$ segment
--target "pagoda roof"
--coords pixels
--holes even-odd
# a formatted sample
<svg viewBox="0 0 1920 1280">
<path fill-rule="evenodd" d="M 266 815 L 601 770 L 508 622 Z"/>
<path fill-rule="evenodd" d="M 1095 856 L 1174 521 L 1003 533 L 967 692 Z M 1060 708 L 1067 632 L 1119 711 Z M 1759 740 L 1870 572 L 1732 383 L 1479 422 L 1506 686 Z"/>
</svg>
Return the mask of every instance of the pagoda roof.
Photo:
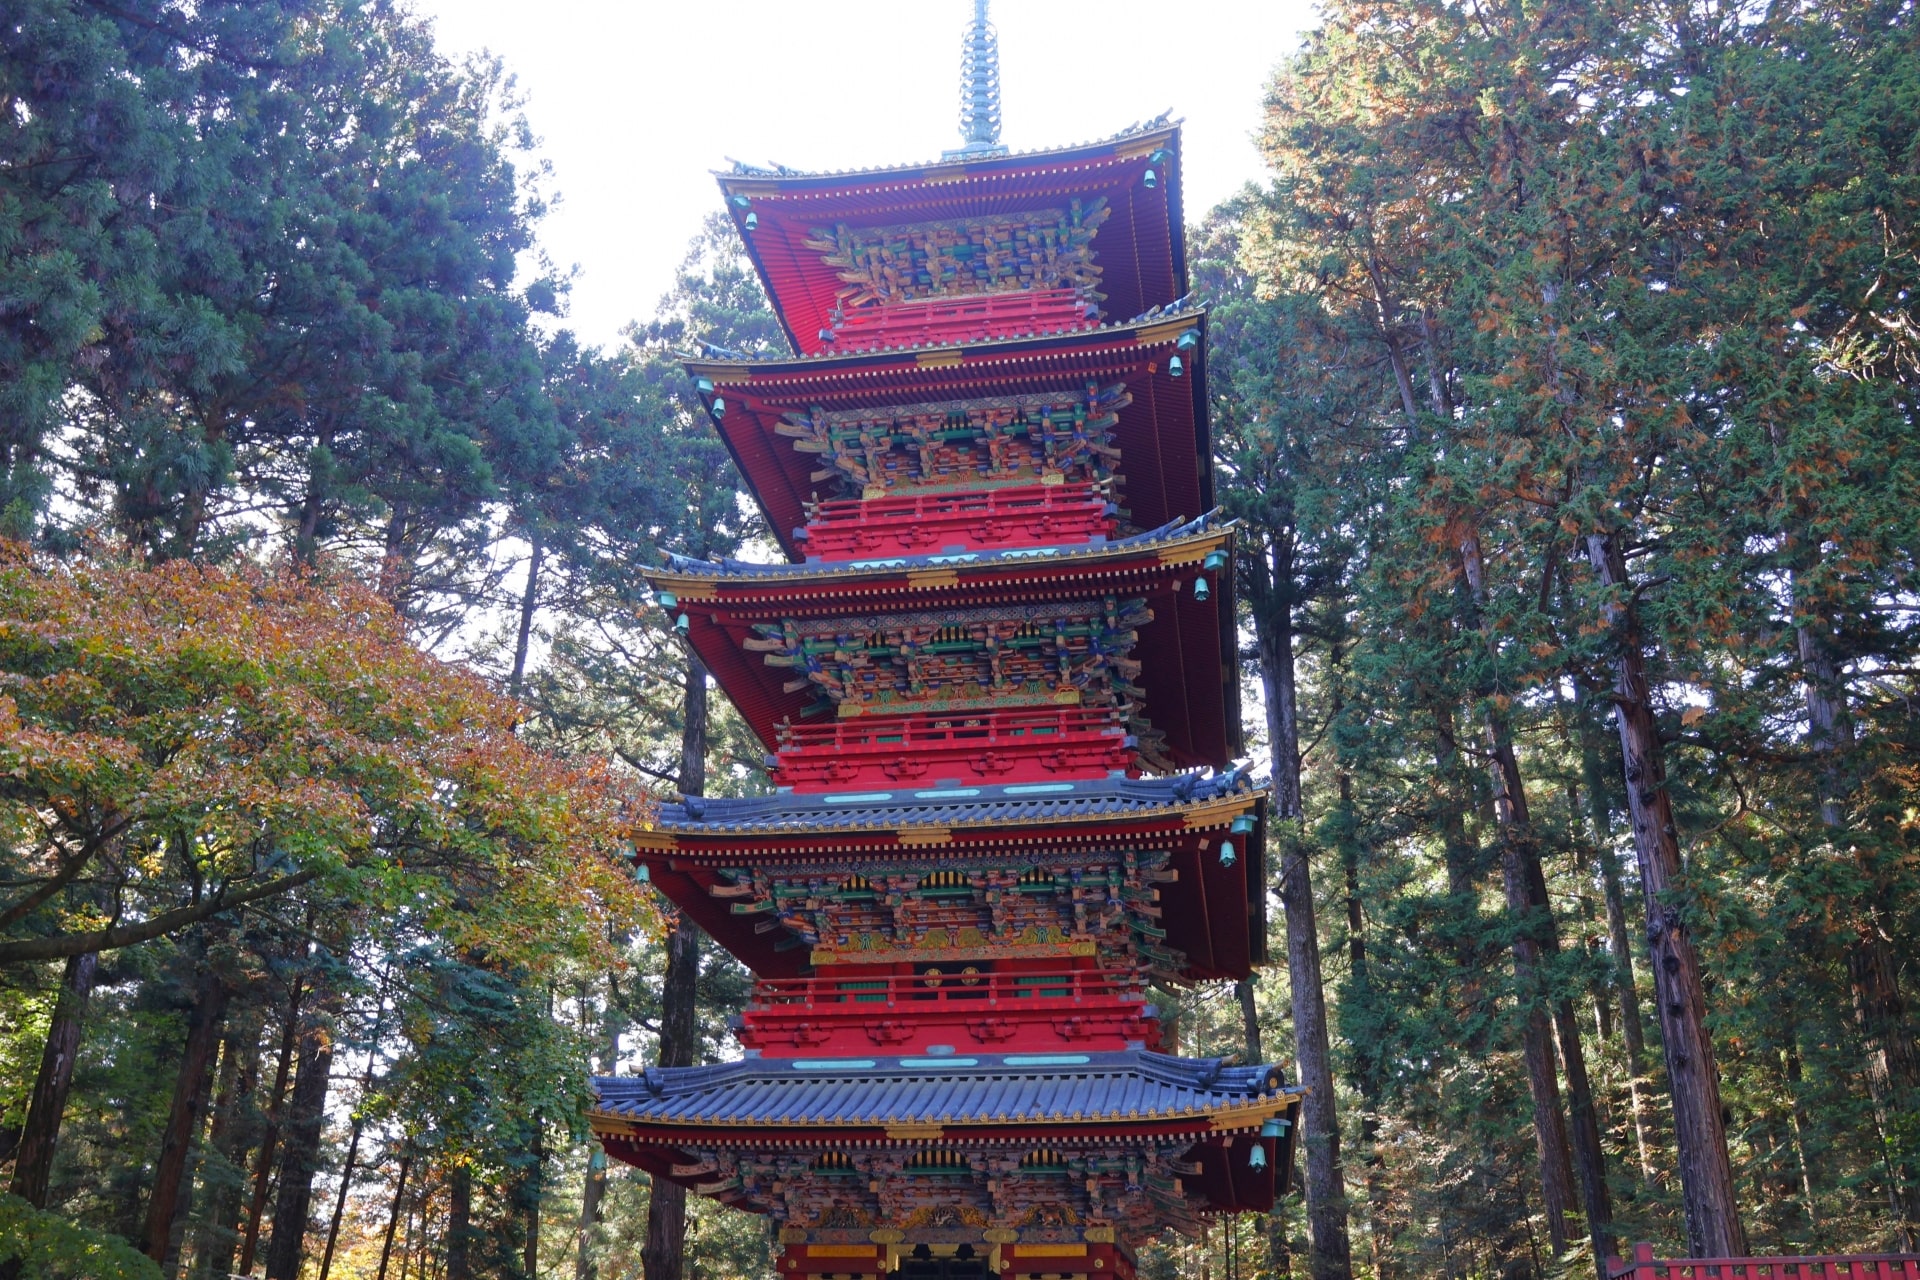
<svg viewBox="0 0 1920 1280">
<path fill-rule="evenodd" d="M 740 167 L 716 174 L 730 214 L 796 352 L 818 352 L 844 281 L 806 240 L 834 225 L 871 228 L 1013 214 L 1076 200 L 1105 198 L 1111 213 L 1092 244 L 1109 312 L 1128 316 L 1168 302 L 1187 292 L 1180 176 L 1180 125 L 1175 122 L 1128 131 L 1105 140 L 1039 151 L 959 158 L 875 169 L 820 173 Z M 1155 166 L 1158 186 L 1150 190 L 1142 182 L 1151 154 L 1164 148 L 1172 157 Z"/>
<path fill-rule="evenodd" d="M 1191 327 L 1205 332 L 1205 309 L 1184 307 L 1075 332 L 996 339 L 959 346 L 908 347 L 852 353 L 832 352 L 792 359 L 697 359 L 685 363 L 690 376 L 711 380 L 716 390 L 703 396 L 710 416 L 766 516 L 770 530 L 791 559 L 801 559 L 792 532 L 807 522 L 806 505 L 821 487 L 811 477 L 818 461 L 775 430 L 788 416 L 814 408 L 879 410 L 915 402 L 1078 390 L 1089 382 L 1126 382 L 1133 403 L 1121 410 L 1112 437 L 1121 450 L 1122 498 L 1137 524 L 1154 527 L 1213 507 L 1203 360 L 1191 360 L 1191 375 L 1174 383 L 1165 370 L 1179 336 Z M 724 416 L 711 415 L 716 394 L 728 401 Z"/>
<path fill-rule="evenodd" d="M 1044 1126 L 1049 1133 L 1075 1125 L 1157 1129 L 1162 1132 L 1229 1133 L 1257 1130 L 1266 1120 L 1290 1118 L 1305 1090 L 1287 1086 L 1279 1066 L 1229 1066 L 1220 1058 L 1186 1059 L 1133 1048 L 1123 1051 L 844 1058 L 748 1058 L 715 1066 L 646 1069 L 636 1076 L 595 1078 L 594 1128 L 602 1132 L 635 1137 L 640 1129 L 742 1129 L 745 1142 L 766 1142 L 765 1130 L 810 1131 L 841 1141 L 861 1136 L 859 1129 L 931 1128 L 951 1142 L 957 1127 L 1015 1130 Z"/>
<path fill-rule="evenodd" d="M 1237 766 L 1218 773 L 966 786 L 912 785 L 858 792 L 790 792 L 760 797 L 690 797 L 658 806 L 649 829 L 636 834 L 636 852 L 654 884 L 756 974 L 768 977 L 800 976 L 809 970 L 809 952 L 759 928 L 755 918 L 735 915 L 711 891 L 726 880 L 726 869 L 759 862 L 821 861 L 873 868 L 904 863 L 964 867 L 972 858 L 1004 856 L 1008 848 L 1099 848 L 1122 843 L 1167 849 L 1178 878 L 1162 887 L 1166 940 L 1183 955 L 1187 980 L 1240 979 L 1266 960 L 1265 788 Z M 1224 865 L 1213 847 L 1240 817 L 1252 818 L 1252 830 L 1233 838 L 1241 856 Z"/>
<path fill-rule="evenodd" d="M 1126 556 L 1140 551 L 1169 549 L 1187 542 L 1225 547 L 1224 537 L 1236 526 L 1234 521 L 1218 521 L 1219 508 L 1193 519 L 1169 521 L 1157 528 L 1124 537 L 1075 544 L 967 552 L 929 553 L 862 559 L 792 563 L 751 562 L 734 559 L 708 561 L 666 552 L 666 570 L 642 574 L 659 588 L 681 583 L 741 579 L 771 584 L 822 578 L 863 582 L 897 576 L 903 570 L 936 569 L 1015 569 L 1073 561 L 1096 561 L 1117 555 Z"/>
<path fill-rule="evenodd" d="M 995 827 L 1174 814 L 1220 798 L 1255 795 L 1246 764 L 1209 775 L 1194 773 L 1154 778 L 1113 777 L 1065 782 L 966 785 L 961 787 L 903 786 L 884 791 L 784 793 L 760 797 L 694 798 L 661 805 L 653 821 L 662 832 L 710 835 L 735 835 L 810 832 L 894 831 L 904 827 Z"/>
<path fill-rule="evenodd" d="M 681 560 L 645 575 L 656 590 L 670 592 L 689 619 L 688 639 L 764 746 L 774 744 L 780 722 L 798 723 L 817 694 L 809 689 L 788 690 L 789 668 L 770 666 L 747 646 L 755 623 L 787 618 L 848 617 L 865 620 L 889 610 L 919 613 L 980 607 L 1040 589 L 1052 600 L 1097 600 L 1104 594 L 1146 596 L 1156 615 L 1141 628 L 1134 654 L 1141 662 L 1146 715 L 1164 733 L 1170 760 L 1184 766 L 1224 766 L 1240 748 L 1237 683 L 1221 673 L 1234 671 L 1232 561 L 1214 573 L 1215 589 L 1206 601 L 1176 587 L 1212 550 L 1231 550 L 1232 526 L 1209 515 L 1098 545 L 830 563 L 754 566 Z M 910 714 L 916 708 L 902 703 L 889 714 Z"/>
</svg>

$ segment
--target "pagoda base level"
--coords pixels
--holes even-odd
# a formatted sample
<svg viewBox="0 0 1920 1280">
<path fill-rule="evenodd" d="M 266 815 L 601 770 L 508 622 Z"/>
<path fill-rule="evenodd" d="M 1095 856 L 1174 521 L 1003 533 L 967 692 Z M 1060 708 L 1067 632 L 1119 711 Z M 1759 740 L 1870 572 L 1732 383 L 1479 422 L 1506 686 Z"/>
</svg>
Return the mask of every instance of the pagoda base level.
<svg viewBox="0 0 1920 1280">
<path fill-rule="evenodd" d="M 859 1245 L 792 1242 L 783 1246 L 776 1265 L 777 1274 L 785 1280 L 1110 1280 L 1135 1280 L 1134 1259 L 1125 1247 L 1113 1242 L 1038 1243 L 912 1242 L 904 1241 Z"/>
</svg>

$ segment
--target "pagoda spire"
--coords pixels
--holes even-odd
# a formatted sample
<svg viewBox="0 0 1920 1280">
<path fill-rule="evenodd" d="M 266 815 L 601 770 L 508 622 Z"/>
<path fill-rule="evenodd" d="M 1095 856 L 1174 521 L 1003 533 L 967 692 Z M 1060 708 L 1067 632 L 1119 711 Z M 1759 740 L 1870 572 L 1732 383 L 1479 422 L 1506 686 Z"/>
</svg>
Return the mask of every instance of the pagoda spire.
<svg viewBox="0 0 1920 1280">
<path fill-rule="evenodd" d="M 1001 125 L 1000 80 L 997 33 L 988 18 L 988 0 L 974 0 L 974 16 L 963 41 L 961 100 L 961 130 L 963 146 L 943 153 L 943 158 L 1004 155 L 1009 150 L 999 142 Z"/>
</svg>

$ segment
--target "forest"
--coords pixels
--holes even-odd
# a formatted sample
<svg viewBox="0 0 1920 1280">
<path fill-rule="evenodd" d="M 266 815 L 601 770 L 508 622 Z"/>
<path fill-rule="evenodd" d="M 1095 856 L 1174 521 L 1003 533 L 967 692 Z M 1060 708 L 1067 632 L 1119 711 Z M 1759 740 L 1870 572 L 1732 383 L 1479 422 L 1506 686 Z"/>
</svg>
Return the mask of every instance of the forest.
<svg viewBox="0 0 1920 1280">
<path fill-rule="evenodd" d="M 1638 1239 L 1673 1257 L 1916 1251 L 1920 1212 L 1920 16 L 1905 0 L 1325 0 L 1298 48 L 1276 50 L 1257 136 L 1266 174 L 1187 229 L 1191 282 L 1211 308 L 1206 359 L 1217 493 L 1239 525 L 1241 671 L 1251 753 L 1270 780 L 1271 962 L 1253 981 L 1155 994 L 1180 1052 L 1278 1063 L 1312 1089 L 1285 1203 L 1149 1249 L 1143 1276 L 1324 1280 L 1583 1276 Z M 765 789 L 763 757 L 639 580 L 661 554 L 762 555 L 767 537 L 679 367 L 687 351 L 778 352 L 783 339 L 727 220 L 689 229 L 673 288 L 606 350 L 576 339 L 539 227 L 556 194 L 506 62 L 449 59 L 428 24 L 391 0 L 0 0 L 0 1277 L 63 1280 L 719 1279 L 770 1274 L 767 1227 L 607 1162 L 585 1131 L 591 1075 L 724 1059 L 749 976 L 630 873 L 625 844 L 660 798 Z"/>
</svg>

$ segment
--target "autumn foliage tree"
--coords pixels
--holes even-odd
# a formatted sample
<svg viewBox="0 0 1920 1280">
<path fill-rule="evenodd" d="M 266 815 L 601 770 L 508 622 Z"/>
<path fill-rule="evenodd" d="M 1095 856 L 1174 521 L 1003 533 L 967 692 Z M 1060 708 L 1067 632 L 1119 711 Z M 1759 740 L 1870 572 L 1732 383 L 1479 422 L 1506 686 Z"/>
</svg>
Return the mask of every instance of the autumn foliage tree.
<svg viewBox="0 0 1920 1280">
<path fill-rule="evenodd" d="M 0 791 L 8 834 L 0 964 L 65 960 L 68 974 L 15 1158 L 14 1192 L 43 1202 L 92 977 L 104 952 L 166 938 L 204 953 L 303 916 L 317 947 L 344 965 L 355 933 L 430 944 L 435 954 L 509 978 L 569 961 L 611 965 L 610 940 L 644 925 L 650 908 L 620 859 L 623 837 L 646 813 L 641 798 L 602 766 L 548 756 L 515 734 L 521 710 L 472 675 L 420 652 L 391 608 L 370 588 L 306 571 L 49 560 L 13 544 L 0 562 Z M 210 958 L 194 1001 L 173 1115 L 183 1134 L 163 1146 L 146 1229 L 149 1255 L 164 1258 L 182 1164 L 235 979 Z M 328 1019 L 347 994 L 337 979 L 307 978 L 314 1053 L 331 1055 Z M 301 1060 L 304 1079 L 324 1082 L 329 1058 Z M 283 1198 L 301 1181 L 282 1171 Z"/>
</svg>

